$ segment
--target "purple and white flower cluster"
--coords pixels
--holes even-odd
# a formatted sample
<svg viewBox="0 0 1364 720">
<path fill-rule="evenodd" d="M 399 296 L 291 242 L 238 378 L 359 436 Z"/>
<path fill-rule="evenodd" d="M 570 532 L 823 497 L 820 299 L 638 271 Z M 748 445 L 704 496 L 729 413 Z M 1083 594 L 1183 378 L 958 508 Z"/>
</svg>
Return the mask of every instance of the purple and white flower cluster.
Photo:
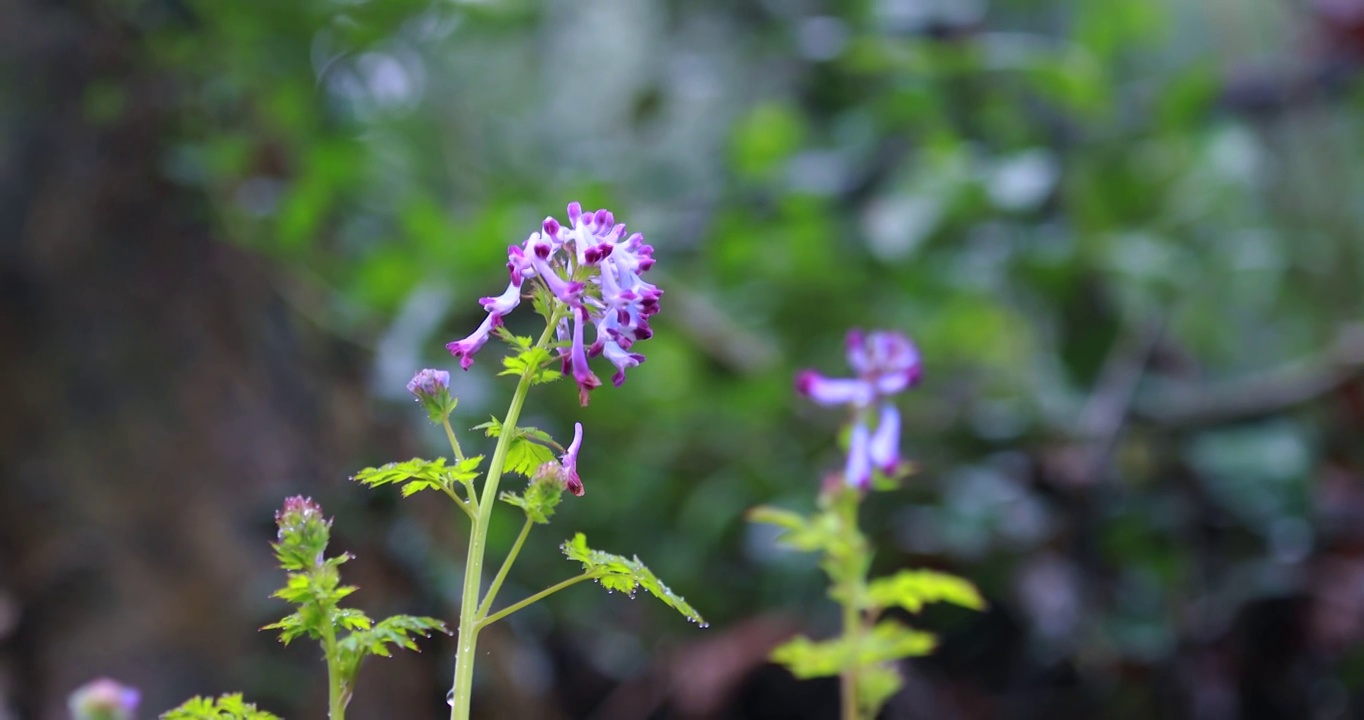
<svg viewBox="0 0 1364 720">
<path fill-rule="evenodd" d="M 859 489 L 870 488 L 873 468 L 891 475 L 900 464 L 899 444 L 900 413 L 888 398 L 918 383 L 921 375 L 921 363 L 919 353 L 911 341 L 901 333 L 890 331 L 874 331 L 864 335 L 859 329 L 849 331 L 846 341 L 847 359 L 857 378 L 828 378 L 813 370 L 801 371 L 796 378 L 797 391 L 824 406 L 849 405 L 855 410 L 849 450 L 844 472 L 846 482 Z M 868 429 L 868 419 L 874 406 L 880 415 L 874 432 Z"/>
<path fill-rule="evenodd" d="M 602 384 L 588 366 L 587 358 L 603 354 L 618 370 L 612 379 L 616 387 L 625 381 L 625 369 L 639 365 L 645 357 L 631 350 L 634 343 L 653 336 L 647 319 L 658 312 L 661 290 L 640 278 L 653 264 L 652 250 L 639 232 L 626 236 L 624 223 L 617 224 L 612 213 L 605 209 L 584 213 L 579 203 L 573 201 L 567 208 L 570 226 L 561 225 L 554 217 L 546 217 L 539 232 L 532 233 L 522 245 L 508 247 L 509 285 L 501 295 L 479 300 L 488 315 L 478 329 L 466 338 L 446 345 L 466 371 L 473 363 L 473 356 L 486 342 L 489 335 L 528 293 L 527 281 L 538 282 L 571 311 L 556 326 L 558 340 L 569 345 L 559 349 L 565 374 L 571 372 L 579 388 L 581 404 L 587 405 L 589 392 Z M 594 343 L 585 347 L 583 326 L 590 322 L 595 330 Z"/>
</svg>

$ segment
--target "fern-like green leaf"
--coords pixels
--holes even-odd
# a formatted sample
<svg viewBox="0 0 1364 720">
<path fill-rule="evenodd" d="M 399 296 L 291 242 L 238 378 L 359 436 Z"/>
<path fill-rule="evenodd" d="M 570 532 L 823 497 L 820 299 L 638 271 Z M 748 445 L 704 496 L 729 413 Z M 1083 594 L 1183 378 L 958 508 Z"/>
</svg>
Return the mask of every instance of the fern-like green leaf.
<svg viewBox="0 0 1364 720">
<path fill-rule="evenodd" d="M 911 629 L 891 620 L 885 620 L 857 639 L 855 643 L 845 636 L 817 643 L 801 635 L 775 649 L 770 656 L 772 660 L 786 666 L 797 678 L 804 679 L 837 675 L 847 669 L 866 667 L 907 657 L 926 655 L 936 647 L 936 638 L 932 634 Z"/>
<path fill-rule="evenodd" d="M 664 584 L 636 557 L 632 559 L 588 548 L 584 533 L 576 533 L 573 539 L 561 544 L 561 551 L 570 559 L 581 563 L 585 571 L 593 574 L 603 587 L 611 591 L 619 591 L 633 597 L 638 588 L 643 588 L 691 621 L 705 628 L 709 625 L 687 602 Z"/>
</svg>

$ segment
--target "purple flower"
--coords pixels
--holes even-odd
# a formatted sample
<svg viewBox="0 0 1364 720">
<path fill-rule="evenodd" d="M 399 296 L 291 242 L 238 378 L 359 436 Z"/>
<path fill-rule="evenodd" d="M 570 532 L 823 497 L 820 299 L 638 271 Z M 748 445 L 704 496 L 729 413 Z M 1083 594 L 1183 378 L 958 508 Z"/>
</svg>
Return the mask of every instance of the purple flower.
<svg viewBox="0 0 1364 720">
<path fill-rule="evenodd" d="M 859 329 L 848 332 L 846 344 L 848 361 L 857 376 L 853 378 L 828 378 L 813 370 L 801 371 L 796 378 L 797 391 L 824 406 L 847 405 L 853 407 L 854 416 L 848 456 L 844 472 L 845 482 L 864 490 L 870 486 L 873 468 L 889 475 L 902 463 L 899 452 L 900 411 L 887 399 L 918 382 L 921 375 L 920 357 L 912 342 L 901 333 L 890 331 L 874 331 L 864 336 Z M 872 432 L 867 425 L 874 406 L 878 406 L 876 429 Z"/>
<path fill-rule="evenodd" d="M 548 216 L 522 245 L 508 247 L 509 285 L 501 295 L 482 298 L 480 302 L 489 315 L 476 332 L 446 346 L 466 371 L 490 334 L 526 295 L 541 287 L 560 308 L 568 307 L 572 318 L 564 318 L 556 328 L 558 340 L 570 346 L 558 349 L 565 375 L 571 373 L 579 386 L 581 404 L 587 405 L 590 391 L 602 384 L 588 366 L 588 358 L 603 354 L 617 369 L 611 380 L 618 386 L 624 382 L 626 370 L 645 361 L 642 354 L 630 351 L 634 343 L 653 336 L 648 319 L 658 312 L 662 291 L 640 277 L 654 264 L 653 249 L 638 232 L 627 236 L 625 227 L 606 209 L 586 213 L 576 201 L 567 205 L 568 225 Z M 583 324 L 592 323 L 595 337 L 589 349 L 583 337 Z"/>
<path fill-rule="evenodd" d="M 135 688 L 123 685 L 109 678 L 99 678 L 80 687 L 69 696 L 68 705 L 73 720 L 130 720 L 140 704 L 140 692 Z"/>
</svg>

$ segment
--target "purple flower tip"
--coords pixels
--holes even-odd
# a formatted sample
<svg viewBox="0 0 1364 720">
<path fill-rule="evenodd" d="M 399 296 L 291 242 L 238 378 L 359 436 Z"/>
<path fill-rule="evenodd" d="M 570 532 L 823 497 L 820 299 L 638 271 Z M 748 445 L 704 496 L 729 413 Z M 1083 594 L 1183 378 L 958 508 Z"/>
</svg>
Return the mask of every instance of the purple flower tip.
<svg viewBox="0 0 1364 720">
<path fill-rule="evenodd" d="M 448 390 L 450 378 L 449 373 L 445 371 L 430 369 L 422 369 L 407 384 L 406 389 L 420 400 L 424 396 L 435 396 L 444 390 Z"/>
</svg>

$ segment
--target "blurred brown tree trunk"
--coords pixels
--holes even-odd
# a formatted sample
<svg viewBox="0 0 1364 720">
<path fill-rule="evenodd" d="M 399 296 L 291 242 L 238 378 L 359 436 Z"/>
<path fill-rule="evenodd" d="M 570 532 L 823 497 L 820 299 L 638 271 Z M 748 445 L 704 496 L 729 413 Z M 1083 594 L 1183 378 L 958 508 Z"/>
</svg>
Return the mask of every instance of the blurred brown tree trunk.
<svg viewBox="0 0 1364 720">
<path fill-rule="evenodd" d="M 284 612 L 267 594 L 281 578 L 269 556 L 271 513 L 285 494 L 311 493 L 326 502 L 341 496 L 345 468 L 366 428 L 356 359 L 295 317 L 271 288 L 268 268 L 245 253 L 213 240 L 203 197 L 164 178 L 181 86 L 171 69 L 149 67 L 140 60 L 140 31 L 99 3 L 0 0 L 0 711 L 0 718 L 65 718 L 64 695 L 82 682 L 103 674 L 144 688 L 144 717 L 151 717 L 190 695 L 269 686 L 276 697 L 325 695 L 320 663 L 295 676 L 271 666 L 286 652 L 256 628 Z M 382 662 L 384 683 L 365 683 L 371 705 L 359 717 L 415 717 L 396 698 L 425 699 L 422 674 L 395 660 Z M 313 661 L 314 648 L 288 651 Z"/>
</svg>

